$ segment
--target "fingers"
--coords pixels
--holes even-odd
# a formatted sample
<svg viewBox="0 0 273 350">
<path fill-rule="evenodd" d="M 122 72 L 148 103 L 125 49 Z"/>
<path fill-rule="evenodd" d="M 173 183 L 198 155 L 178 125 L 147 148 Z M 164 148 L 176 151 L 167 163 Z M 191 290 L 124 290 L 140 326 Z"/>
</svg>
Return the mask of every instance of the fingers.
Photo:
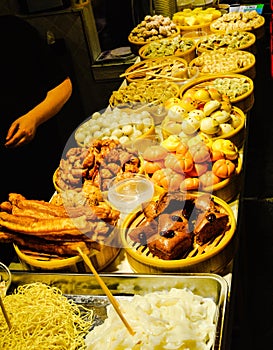
<svg viewBox="0 0 273 350">
<path fill-rule="evenodd" d="M 7 133 L 6 140 L 7 141 L 8 141 L 16 135 L 19 131 L 19 124 L 13 123 L 10 127 Z"/>
<path fill-rule="evenodd" d="M 15 148 L 23 145 L 28 143 L 33 139 L 32 135 L 29 134 L 22 130 L 18 128 L 18 130 L 13 134 L 12 135 L 12 130 L 10 129 L 11 132 L 7 134 L 6 140 L 5 147 L 10 148 Z"/>
</svg>

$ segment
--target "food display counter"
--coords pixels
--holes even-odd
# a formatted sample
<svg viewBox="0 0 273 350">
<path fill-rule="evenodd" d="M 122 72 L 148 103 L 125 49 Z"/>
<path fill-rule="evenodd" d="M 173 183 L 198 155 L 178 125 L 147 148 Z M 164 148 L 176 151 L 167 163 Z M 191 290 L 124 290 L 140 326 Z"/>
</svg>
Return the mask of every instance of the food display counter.
<svg viewBox="0 0 273 350">
<path fill-rule="evenodd" d="M 217 149 L 219 158 L 225 161 L 225 165 L 230 164 L 235 158 L 237 162 L 232 171 L 233 175 L 241 175 L 237 182 L 225 182 L 230 186 L 228 191 L 215 190 L 216 183 L 211 184 L 210 190 L 205 191 L 206 205 L 203 201 L 202 191 L 210 187 L 200 183 L 194 190 L 198 192 L 202 187 L 201 195 L 191 191 L 188 198 L 183 191 L 181 185 L 185 178 L 197 177 L 189 174 L 193 169 L 186 170 L 187 176 L 181 178 L 179 186 L 173 192 L 180 191 L 186 196 L 182 198 L 163 197 L 167 189 L 160 182 L 154 183 L 155 193 L 150 202 L 154 206 L 139 206 L 130 213 L 121 213 L 119 218 L 115 217 L 116 206 L 111 212 L 109 201 L 109 197 L 105 197 L 108 188 L 101 179 L 105 171 L 110 171 L 109 167 L 104 166 L 100 181 L 100 185 L 104 196 L 101 201 L 107 202 L 108 217 L 115 228 L 108 237 L 108 243 L 111 248 L 102 249 L 96 254 L 90 255 L 90 259 L 109 288 L 118 300 L 127 299 L 131 300 L 135 295 L 141 295 L 153 292 L 157 293 L 163 290 L 180 289 L 186 288 L 194 292 L 200 297 L 213 299 L 216 304 L 217 312 L 213 321 L 216 326 L 216 336 L 210 349 L 230 350 L 233 323 L 234 291 L 236 291 L 237 252 L 239 247 L 240 234 L 239 230 L 241 191 L 243 187 L 245 151 L 244 138 L 247 138 L 248 128 L 248 120 L 254 102 L 253 85 L 251 97 L 246 96 L 247 104 L 243 103 L 240 99 L 236 101 L 242 109 L 242 114 L 247 118 L 243 122 L 243 129 L 239 138 L 233 137 L 236 132 L 236 126 L 239 118 L 234 111 L 240 108 L 232 106 L 229 100 L 223 101 L 220 92 L 218 98 L 209 98 L 198 105 L 197 100 L 191 97 L 191 103 L 196 107 L 188 109 L 188 113 L 194 110 L 196 115 L 203 113 L 206 119 L 212 118 L 214 122 L 217 117 L 224 118 L 223 110 L 225 110 L 225 127 L 229 128 L 226 134 L 227 138 L 223 137 L 224 130 L 220 128 L 220 121 L 216 127 L 217 132 L 211 133 L 211 127 L 201 128 L 200 123 L 194 132 L 200 132 L 202 141 L 212 155 L 214 149 L 207 145 L 220 140 L 229 140 L 230 152 L 224 152 L 224 148 Z M 29 249 L 20 249 L 20 242 L 16 241 L 15 247 L 20 261 L 11 264 L 12 277 L 11 290 L 23 284 L 40 281 L 60 288 L 65 295 L 80 304 L 87 304 L 95 309 L 95 326 L 103 324 L 105 317 L 107 301 L 90 271 L 79 256 L 69 258 L 68 264 L 61 258 L 51 260 L 46 253 L 42 254 L 36 253 Z M 221 228 L 218 234 L 203 242 L 188 248 L 182 258 L 175 258 L 172 268 L 169 269 L 165 266 L 171 266 L 171 259 L 165 259 L 155 253 L 159 252 L 150 244 L 149 237 L 141 238 L 139 228 L 145 227 L 150 229 L 150 223 L 157 220 L 157 229 L 161 229 L 160 216 L 165 215 L 166 222 L 175 216 L 177 227 L 180 221 L 184 221 L 188 225 L 201 221 L 203 226 L 218 219 L 225 218 L 224 224 L 217 223 Z M 178 140 L 180 136 L 186 134 L 188 143 L 190 133 L 186 133 L 189 129 L 189 125 L 182 130 L 177 131 L 177 124 L 170 134 L 165 134 L 171 130 L 169 122 L 180 123 L 167 111 L 169 119 L 164 116 L 162 120 L 154 119 L 155 125 L 149 125 L 141 137 L 130 140 L 130 146 L 126 156 L 131 153 L 131 147 L 139 147 L 136 143 L 137 139 L 143 145 L 145 140 L 150 140 L 150 136 L 160 135 L 160 147 L 167 140 Z M 160 101 L 169 112 L 172 107 L 176 114 L 187 108 L 189 95 L 185 96 L 188 88 L 188 92 L 195 88 L 194 92 L 198 91 L 198 98 L 203 98 L 205 89 L 211 89 L 212 83 L 210 78 L 207 83 L 204 76 L 191 79 L 187 85 L 180 85 L 174 96 L 169 96 L 164 101 Z M 65 199 L 60 194 L 70 188 L 62 188 L 64 184 L 68 186 L 70 182 L 65 182 L 62 172 L 66 160 L 72 168 L 76 158 L 76 151 L 85 147 L 89 143 L 86 139 L 86 130 L 91 130 L 92 125 L 83 131 L 83 124 L 75 131 L 77 146 L 73 148 L 70 159 L 65 157 L 53 177 L 56 192 L 52 198 L 51 205 L 62 205 L 66 202 L 57 202 Z M 116 102 L 126 94 L 121 91 L 114 91 L 109 101 L 109 106 L 101 115 L 98 111 L 92 115 L 90 119 L 96 120 L 100 128 L 92 131 L 94 140 L 100 131 L 100 143 L 94 146 L 95 152 L 89 156 L 93 159 L 98 159 L 98 148 L 102 149 L 107 141 L 107 137 L 101 135 L 105 131 L 99 118 L 106 118 L 108 113 L 112 113 L 117 107 Z M 194 203 L 197 208 L 197 214 L 191 222 L 190 218 L 193 208 L 189 215 L 186 211 L 179 216 L 174 209 L 170 209 L 172 200 L 182 203 L 185 207 Z M 142 173 L 149 181 L 153 180 L 153 176 L 143 170 L 150 159 L 145 157 L 145 151 L 141 150 L 139 158 L 137 173 Z M 244 71 L 238 74 L 230 72 L 223 76 L 228 79 L 245 77 L 245 81 L 252 82 L 259 73 L 252 69 L 251 76 L 244 76 Z M 169 91 L 165 79 L 155 80 L 155 85 L 162 85 L 163 92 L 162 97 Z M 124 73 L 125 80 L 119 89 L 126 89 L 129 84 L 128 77 L 135 68 L 129 67 L 129 72 Z M 198 216 L 204 208 L 210 213 L 210 218 L 206 218 L 206 222 Z M 121 134 L 115 138 L 117 143 L 122 150 L 123 157 L 125 157 Z M 197 261 L 196 265 L 189 263 L 182 267 L 177 263 L 183 259 L 188 262 Z M 166 154 L 165 159 L 170 155 L 174 156 L 176 148 L 169 149 Z M 166 204 L 165 209 L 169 209 L 168 216 L 160 207 L 161 201 Z M 211 115 L 221 104 L 220 112 L 213 119 Z M 152 209 L 158 211 L 155 216 L 148 216 L 147 212 Z M 127 240 L 131 232 L 138 232 L 137 240 L 132 239 L 133 235 Z M 209 102 L 214 102 L 212 111 L 208 109 L 204 106 Z M 158 76 L 163 74 L 173 78 L 168 71 L 157 72 Z M 158 235 L 166 239 L 166 232 L 162 229 Z M 239 173 L 235 173 L 239 162 L 243 163 Z M 179 59 L 179 64 L 189 64 L 185 59 Z M 121 241 L 115 242 L 116 232 L 121 237 Z M 256 64 L 251 53 L 251 68 Z M 126 125 L 126 130 L 133 127 L 129 121 Z M 143 69 L 147 72 L 150 68 L 148 63 Z M 171 178 L 182 171 L 172 172 Z M 193 149 L 197 144 L 193 143 L 188 149 Z M 224 195 L 224 199 L 218 198 L 216 194 Z M 195 226 L 192 230 L 197 235 L 198 231 Z M 172 239 L 176 229 L 172 229 L 172 237 L 167 237 Z M 80 226 L 80 214 L 76 215 Z M 195 83 L 201 84 L 196 91 Z M 169 128 L 162 129 L 164 122 Z M 127 111 L 129 105 L 125 105 L 123 110 Z M 154 159 L 153 163 L 160 160 L 163 165 L 162 159 Z M 136 65 L 142 62 L 140 57 Z M 16 202 L 13 198 L 12 206 Z M 16 201 L 23 200 L 17 197 Z M 155 146 L 150 144 L 147 148 Z M 219 182 L 224 181 L 218 177 Z M 221 78 L 219 73 L 216 78 Z M 67 150 L 67 155 L 72 148 Z M 89 183 L 86 178 L 84 183 Z M 198 164 L 205 162 L 200 160 Z M 85 226 L 79 228 L 85 230 Z M 135 69 L 139 71 L 139 66 Z M 135 121 L 136 125 L 140 121 Z M 154 61 L 151 66 L 155 65 Z M 142 119 L 141 123 L 145 124 Z"/>
</svg>

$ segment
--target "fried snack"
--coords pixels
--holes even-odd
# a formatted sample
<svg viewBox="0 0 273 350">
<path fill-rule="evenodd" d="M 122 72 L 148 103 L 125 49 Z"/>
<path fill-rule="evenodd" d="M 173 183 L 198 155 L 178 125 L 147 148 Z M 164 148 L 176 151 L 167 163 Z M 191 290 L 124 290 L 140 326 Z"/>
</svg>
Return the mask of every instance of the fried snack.
<svg viewBox="0 0 273 350">
<path fill-rule="evenodd" d="M 85 232 L 88 232 L 88 224 L 86 218 L 86 216 L 82 216 L 71 219 L 69 218 L 56 217 L 56 218 L 45 219 L 22 216 L 15 215 L 4 212 L 0 213 L 0 225 L 10 230 L 15 232 L 19 232 L 27 234 L 36 234 L 38 235 L 45 232 L 66 232 L 66 231 L 70 234 L 78 234 L 78 230 Z"/>
<path fill-rule="evenodd" d="M 44 253 L 62 256 L 70 256 L 78 254 L 77 247 L 80 247 L 86 254 L 90 254 L 92 250 L 100 250 L 102 244 L 106 243 L 114 229 L 119 217 L 119 212 L 113 209 L 105 202 L 100 202 L 95 206 L 84 205 L 82 206 L 65 206 L 64 204 L 58 205 L 44 201 L 34 200 L 29 200 L 19 194 L 11 193 L 8 201 L 1 205 L 0 220 L 0 242 L 12 242 L 25 249 L 37 251 L 40 253 Z M 5 207 L 8 211 L 3 211 Z"/>
<path fill-rule="evenodd" d="M 139 173 L 141 164 L 137 151 L 127 148 L 118 141 L 111 139 L 98 140 L 94 139 L 91 143 L 87 151 L 83 148 L 84 158 L 82 154 L 77 152 L 77 147 L 74 153 L 72 148 L 61 161 L 56 182 L 58 186 L 61 190 L 76 189 L 79 193 L 83 189 L 85 193 L 88 191 L 85 186 L 86 181 L 95 186 L 102 191 L 107 190 L 109 181 L 116 176 L 121 177 L 127 177 L 132 175 L 132 173 Z M 78 174 L 77 170 L 80 170 L 81 177 L 77 178 Z M 75 178 L 75 172 L 77 173 Z"/>
</svg>

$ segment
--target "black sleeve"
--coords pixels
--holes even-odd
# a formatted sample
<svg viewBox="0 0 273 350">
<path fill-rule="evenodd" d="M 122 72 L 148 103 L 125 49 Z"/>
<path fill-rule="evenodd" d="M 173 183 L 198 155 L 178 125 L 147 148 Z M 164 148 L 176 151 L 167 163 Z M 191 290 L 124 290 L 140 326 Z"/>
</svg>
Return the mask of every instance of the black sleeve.
<svg viewBox="0 0 273 350">
<path fill-rule="evenodd" d="M 39 79 L 41 85 L 42 83 L 46 89 L 49 90 L 60 84 L 68 75 L 60 64 L 54 52 L 47 43 L 45 38 L 41 36 L 37 29 L 24 19 L 20 17 L 11 15 L 6 17 L 5 26 L 5 33 L 9 31 L 8 38 L 9 42 L 4 46 L 8 47 L 10 59 L 14 60 L 14 66 L 18 68 L 18 74 L 28 74 L 29 77 L 35 81 Z"/>
</svg>

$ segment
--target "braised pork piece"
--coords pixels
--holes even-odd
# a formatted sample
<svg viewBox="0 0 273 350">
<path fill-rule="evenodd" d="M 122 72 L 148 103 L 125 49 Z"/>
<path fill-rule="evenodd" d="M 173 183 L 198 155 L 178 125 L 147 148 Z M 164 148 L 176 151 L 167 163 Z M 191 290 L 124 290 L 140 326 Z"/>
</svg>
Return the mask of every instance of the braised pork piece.
<svg viewBox="0 0 273 350">
<path fill-rule="evenodd" d="M 224 233 L 230 228 L 229 218 L 228 214 L 217 204 L 209 194 L 206 194 L 196 197 L 192 195 L 179 193 L 163 193 L 158 201 L 153 201 L 147 204 L 143 209 L 145 218 L 139 226 L 129 231 L 129 236 L 132 241 L 137 242 L 143 245 L 147 245 L 152 254 L 164 260 L 180 259 L 188 251 L 195 245 L 201 245 L 205 244 L 219 235 Z"/>
</svg>

